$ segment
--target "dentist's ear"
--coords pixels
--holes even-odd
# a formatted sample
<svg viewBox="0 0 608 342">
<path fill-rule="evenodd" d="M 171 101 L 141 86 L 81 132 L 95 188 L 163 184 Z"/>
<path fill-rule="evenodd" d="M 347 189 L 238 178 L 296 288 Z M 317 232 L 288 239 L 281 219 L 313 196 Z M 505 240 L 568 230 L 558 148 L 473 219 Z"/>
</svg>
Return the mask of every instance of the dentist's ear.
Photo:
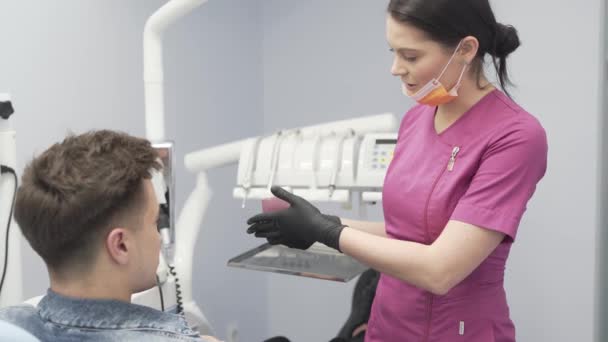
<svg viewBox="0 0 608 342">
<path fill-rule="evenodd" d="M 479 48 L 479 41 L 473 36 L 467 36 L 462 40 L 460 48 L 459 55 L 462 59 L 461 60 L 463 64 L 471 64 L 477 55 Z"/>
</svg>

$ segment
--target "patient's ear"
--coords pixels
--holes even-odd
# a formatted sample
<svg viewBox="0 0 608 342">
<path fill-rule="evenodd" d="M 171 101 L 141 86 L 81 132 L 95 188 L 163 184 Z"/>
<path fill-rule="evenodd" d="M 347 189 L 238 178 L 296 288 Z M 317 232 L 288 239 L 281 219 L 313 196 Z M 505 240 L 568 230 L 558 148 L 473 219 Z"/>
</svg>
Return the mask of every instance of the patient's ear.
<svg viewBox="0 0 608 342">
<path fill-rule="evenodd" d="M 121 265 L 126 265 L 129 260 L 129 253 L 131 248 L 130 243 L 130 235 L 126 228 L 114 228 L 108 234 L 105 242 L 105 246 L 111 259 L 115 262 Z"/>
</svg>

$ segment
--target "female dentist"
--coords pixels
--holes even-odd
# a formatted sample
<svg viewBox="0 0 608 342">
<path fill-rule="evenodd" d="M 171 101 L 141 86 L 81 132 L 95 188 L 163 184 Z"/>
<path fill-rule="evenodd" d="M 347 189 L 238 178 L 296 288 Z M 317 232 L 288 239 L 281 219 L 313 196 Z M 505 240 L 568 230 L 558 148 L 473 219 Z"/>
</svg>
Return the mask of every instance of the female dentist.
<svg viewBox="0 0 608 342">
<path fill-rule="evenodd" d="M 366 335 L 366 342 L 409 341 L 515 341 L 515 327 L 511 320 L 503 283 L 505 264 L 527 204 L 546 169 L 548 147 L 544 130 L 538 121 L 510 98 L 504 88 L 509 84 L 506 59 L 520 44 L 517 32 L 513 27 L 497 23 L 488 0 L 390 0 L 386 28 L 388 42 L 395 55 L 391 73 L 401 79 L 403 92 L 418 102 L 404 117 L 401 123 L 394 158 L 387 172 L 383 193 L 384 223 L 349 220 L 323 214 L 309 202 L 278 187 L 272 189 L 273 195 L 290 203 L 289 209 L 256 215 L 248 220 L 248 232 L 267 239 L 270 243 L 305 249 L 317 241 L 339 250 L 382 273 L 377 290 Z M 501 91 L 487 80 L 483 66 L 488 54 L 496 71 Z"/>
</svg>

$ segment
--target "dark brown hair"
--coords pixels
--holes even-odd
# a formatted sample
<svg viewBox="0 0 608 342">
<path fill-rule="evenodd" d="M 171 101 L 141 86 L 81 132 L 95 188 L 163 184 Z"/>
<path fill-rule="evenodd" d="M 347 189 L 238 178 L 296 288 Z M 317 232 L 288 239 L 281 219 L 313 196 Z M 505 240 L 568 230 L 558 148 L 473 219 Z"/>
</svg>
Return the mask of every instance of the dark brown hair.
<svg viewBox="0 0 608 342">
<path fill-rule="evenodd" d="M 479 85 L 485 56 L 489 55 L 495 68 L 501 88 L 508 94 L 506 86 L 511 84 L 508 74 L 506 58 L 521 45 L 517 31 L 513 26 L 505 25 L 497 22 L 488 0 L 391 0 L 388 6 L 388 11 L 393 18 L 399 22 L 409 24 L 423 31 L 433 40 L 440 43 L 449 48 L 454 49 L 462 39 L 468 36 L 474 36 L 479 42 L 479 49 L 473 67 Z"/>
<path fill-rule="evenodd" d="M 108 130 L 93 131 L 80 135 L 70 135 L 60 143 L 55 144 L 30 162 L 25 169 L 16 199 L 14 216 L 20 227 L 23 234 L 33 248 L 44 260 L 49 268 L 57 270 L 66 265 L 86 265 L 97 252 L 101 236 L 118 217 L 137 217 L 143 210 L 143 180 L 151 177 L 150 170 L 161 168 L 157 161 L 157 153 L 147 140 Z"/>
</svg>

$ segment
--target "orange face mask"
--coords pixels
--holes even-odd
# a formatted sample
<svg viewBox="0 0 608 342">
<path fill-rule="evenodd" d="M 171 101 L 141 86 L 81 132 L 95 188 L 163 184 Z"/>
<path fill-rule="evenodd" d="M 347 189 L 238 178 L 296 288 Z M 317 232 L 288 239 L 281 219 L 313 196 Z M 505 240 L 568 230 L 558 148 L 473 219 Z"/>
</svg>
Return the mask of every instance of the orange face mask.
<svg viewBox="0 0 608 342">
<path fill-rule="evenodd" d="M 456 84 L 449 92 L 439 80 L 443 76 L 456 54 L 461 44 L 461 41 L 456 48 L 456 49 L 446 65 L 438 77 L 433 79 L 413 95 L 409 96 L 421 104 L 433 106 L 437 106 L 448 103 L 455 99 L 458 95 L 457 91 L 461 84 L 462 79 L 467 67 L 466 64 L 463 68 Z"/>
</svg>

